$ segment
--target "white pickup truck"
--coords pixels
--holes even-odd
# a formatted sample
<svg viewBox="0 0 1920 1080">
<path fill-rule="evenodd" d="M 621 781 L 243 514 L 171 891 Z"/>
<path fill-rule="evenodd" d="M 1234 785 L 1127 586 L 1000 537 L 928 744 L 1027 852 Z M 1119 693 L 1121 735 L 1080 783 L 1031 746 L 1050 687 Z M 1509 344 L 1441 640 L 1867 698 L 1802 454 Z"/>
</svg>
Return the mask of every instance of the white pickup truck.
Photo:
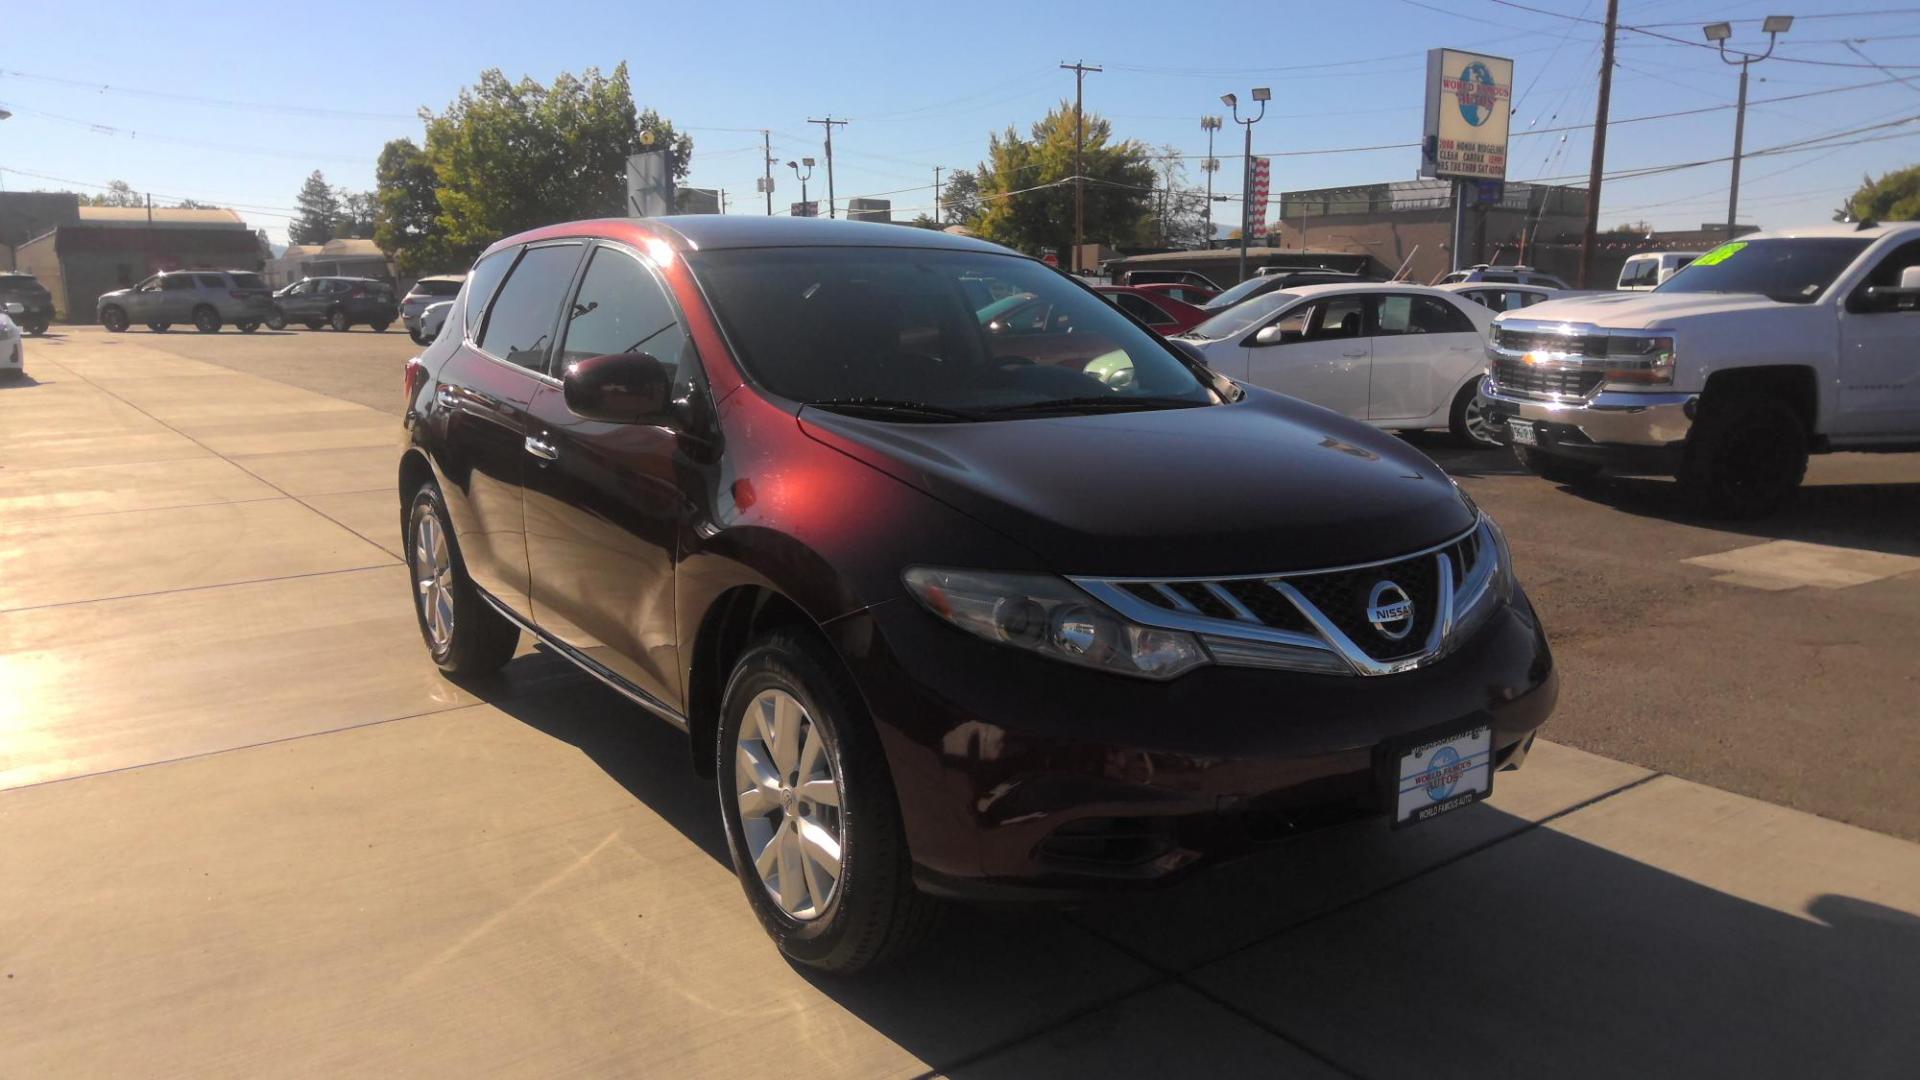
<svg viewBox="0 0 1920 1080">
<path fill-rule="evenodd" d="M 1569 484 L 1606 470 L 1677 476 L 1709 511 L 1728 517 L 1754 517 L 1771 511 L 1799 485 L 1811 452 L 1920 450 L 1920 223 L 1877 225 L 1868 223 L 1751 234 L 1707 252 L 1652 292 L 1573 297 L 1498 315 L 1488 337 L 1489 372 L 1481 390 L 1489 412 L 1524 466 L 1544 477 Z"/>
</svg>

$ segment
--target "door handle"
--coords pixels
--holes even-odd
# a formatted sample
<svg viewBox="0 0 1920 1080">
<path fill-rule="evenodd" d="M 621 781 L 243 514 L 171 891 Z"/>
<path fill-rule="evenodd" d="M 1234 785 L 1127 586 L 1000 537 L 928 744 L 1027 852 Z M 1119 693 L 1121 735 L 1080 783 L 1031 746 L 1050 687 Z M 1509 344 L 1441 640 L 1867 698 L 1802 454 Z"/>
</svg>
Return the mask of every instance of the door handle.
<svg viewBox="0 0 1920 1080">
<path fill-rule="evenodd" d="M 1365 351 L 1343 351 L 1342 356 L 1351 359 L 1356 359 L 1361 358 L 1367 355 Z"/>
<path fill-rule="evenodd" d="M 551 444 L 535 436 L 527 436 L 524 441 L 524 448 L 530 454 L 545 461 L 556 461 L 559 456 L 558 450 Z"/>
</svg>

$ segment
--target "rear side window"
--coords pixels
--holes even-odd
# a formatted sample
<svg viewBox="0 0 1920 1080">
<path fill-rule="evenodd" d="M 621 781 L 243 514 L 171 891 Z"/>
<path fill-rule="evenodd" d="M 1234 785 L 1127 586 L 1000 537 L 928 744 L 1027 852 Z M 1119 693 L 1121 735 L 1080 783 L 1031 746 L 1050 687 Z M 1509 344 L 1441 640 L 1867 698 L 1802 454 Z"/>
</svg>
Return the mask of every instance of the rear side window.
<svg viewBox="0 0 1920 1080">
<path fill-rule="evenodd" d="M 201 288 L 223 289 L 227 287 L 227 283 L 221 275 L 215 274 L 198 274 L 194 277 Z"/>
<path fill-rule="evenodd" d="M 482 259 L 476 264 L 467 281 L 469 288 L 466 303 L 466 324 L 469 335 L 477 333 L 481 320 L 491 296 L 520 250 L 516 248 L 497 252 Z"/>
<path fill-rule="evenodd" d="M 267 282 L 257 274 L 251 273 L 235 273 L 231 275 L 234 285 L 239 288 L 252 289 L 264 289 L 268 288 Z"/>
<path fill-rule="evenodd" d="M 1149 326 L 1170 325 L 1175 321 L 1149 301 L 1136 295 L 1123 293 L 1109 295 L 1121 309 Z"/>
<path fill-rule="evenodd" d="M 510 363 L 543 372 L 558 316 L 579 259 L 580 245 L 570 244 L 528 249 L 501 286 L 491 307 L 478 343 L 485 352 Z"/>
<path fill-rule="evenodd" d="M 430 280 L 417 282 L 413 291 L 428 296 L 447 298 L 457 294 L 461 286 L 460 281 Z"/>
<path fill-rule="evenodd" d="M 1658 285 L 1659 262 L 1657 258 L 1631 260 L 1624 266 L 1618 284 L 1622 288 Z"/>
<path fill-rule="evenodd" d="M 671 368 L 679 363 L 688 338 L 666 293 L 653 274 L 636 259 L 616 248 L 596 248 L 567 318 L 560 367 L 595 356 L 634 353 L 648 354 Z"/>
<path fill-rule="evenodd" d="M 1383 335 L 1475 332 L 1471 321 L 1450 303 L 1431 296 L 1388 295 L 1382 298 L 1378 318 L 1378 333 Z"/>
</svg>

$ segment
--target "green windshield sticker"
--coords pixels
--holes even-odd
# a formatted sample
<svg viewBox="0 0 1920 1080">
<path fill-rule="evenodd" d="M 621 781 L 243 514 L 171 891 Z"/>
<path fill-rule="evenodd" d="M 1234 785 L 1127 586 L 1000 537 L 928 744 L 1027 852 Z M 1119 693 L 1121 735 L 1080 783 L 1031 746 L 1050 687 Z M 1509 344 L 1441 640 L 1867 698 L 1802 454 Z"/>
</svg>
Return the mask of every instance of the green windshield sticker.
<svg viewBox="0 0 1920 1080">
<path fill-rule="evenodd" d="M 1701 256 L 1694 261 L 1694 265 L 1703 266 L 1713 266 L 1725 261 L 1747 246 L 1746 242 L 1737 241 L 1724 244 Z"/>
</svg>

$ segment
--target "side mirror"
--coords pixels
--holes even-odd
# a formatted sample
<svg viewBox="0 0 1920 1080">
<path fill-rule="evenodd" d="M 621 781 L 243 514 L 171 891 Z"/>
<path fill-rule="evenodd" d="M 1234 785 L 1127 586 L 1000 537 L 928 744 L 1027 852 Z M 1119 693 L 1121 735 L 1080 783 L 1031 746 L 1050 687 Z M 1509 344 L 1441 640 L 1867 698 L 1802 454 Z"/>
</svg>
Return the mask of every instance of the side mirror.
<svg viewBox="0 0 1920 1080">
<path fill-rule="evenodd" d="M 562 376 L 563 399 L 569 410 L 585 419 L 615 424 L 662 424 L 669 419 L 672 369 L 651 355 L 643 353 L 627 353 L 592 357 L 569 363 Z"/>
<path fill-rule="evenodd" d="M 1897 286 L 1872 286 L 1865 290 L 1867 301 L 1865 311 L 1889 311 L 1910 310 L 1920 306 L 1920 266 L 1910 266 L 1903 269 Z"/>
<path fill-rule="evenodd" d="M 1256 333 L 1254 343 L 1261 346 L 1280 344 L 1284 341 L 1284 330 L 1278 326 L 1269 326 L 1263 328 Z"/>
</svg>

